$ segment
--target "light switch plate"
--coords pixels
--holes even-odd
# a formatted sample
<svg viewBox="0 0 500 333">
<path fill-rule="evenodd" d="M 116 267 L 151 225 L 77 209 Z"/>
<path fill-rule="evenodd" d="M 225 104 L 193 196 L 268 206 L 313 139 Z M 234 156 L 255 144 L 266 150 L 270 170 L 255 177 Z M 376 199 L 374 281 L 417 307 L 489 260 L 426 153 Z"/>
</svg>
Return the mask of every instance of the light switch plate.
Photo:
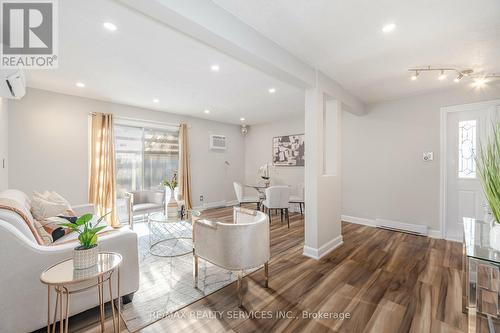
<svg viewBox="0 0 500 333">
<path fill-rule="evenodd" d="M 433 161 L 433 152 L 423 152 L 423 161 Z"/>
</svg>

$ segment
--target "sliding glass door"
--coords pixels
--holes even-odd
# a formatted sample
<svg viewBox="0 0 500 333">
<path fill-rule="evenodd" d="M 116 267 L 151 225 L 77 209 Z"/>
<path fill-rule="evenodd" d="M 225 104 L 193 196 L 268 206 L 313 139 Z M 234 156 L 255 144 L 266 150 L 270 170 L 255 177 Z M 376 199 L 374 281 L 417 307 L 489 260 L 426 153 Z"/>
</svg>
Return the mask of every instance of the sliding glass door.
<svg viewBox="0 0 500 333">
<path fill-rule="evenodd" d="M 115 125 L 116 176 L 117 194 L 118 199 L 123 198 L 125 193 L 129 191 L 144 190 L 160 188 L 161 181 L 168 177 L 169 178 L 178 170 L 179 156 L 179 145 L 178 130 L 161 129 L 123 125 Z"/>
</svg>

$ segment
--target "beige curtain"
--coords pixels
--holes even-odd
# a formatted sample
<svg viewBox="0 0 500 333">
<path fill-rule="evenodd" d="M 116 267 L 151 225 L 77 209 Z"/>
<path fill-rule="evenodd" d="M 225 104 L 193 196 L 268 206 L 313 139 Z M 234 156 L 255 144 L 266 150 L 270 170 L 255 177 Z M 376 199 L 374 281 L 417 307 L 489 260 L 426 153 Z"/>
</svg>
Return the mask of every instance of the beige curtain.
<svg viewBox="0 0 500 333">
<path fill-rule="evenodd" d="M 107 218 L 108 224 L 114 227 L 119 227 L 119 222 L 117 218 L 116 205 L 116 188 L 115 165 L 114 135 L 113 128 L 113 114 L 92 113 L 91 132 L 91 154 L 90 171 L 89 194 L 89 202 L 94 203 L 99 215 L 103 215 L 111 211 Z"/>
<path fill-rule="evenodd" d="M 190 169 L 189 156 L 188 139 L 188 135 L 187 124 L 181 124 L 179 132 L 179 154 L 180 152 L 179 161 L 179 172 L 180 194 L 185 203 L 185 209 L 192 209 L 191 190 L 191 180 Z"/>
</svg>

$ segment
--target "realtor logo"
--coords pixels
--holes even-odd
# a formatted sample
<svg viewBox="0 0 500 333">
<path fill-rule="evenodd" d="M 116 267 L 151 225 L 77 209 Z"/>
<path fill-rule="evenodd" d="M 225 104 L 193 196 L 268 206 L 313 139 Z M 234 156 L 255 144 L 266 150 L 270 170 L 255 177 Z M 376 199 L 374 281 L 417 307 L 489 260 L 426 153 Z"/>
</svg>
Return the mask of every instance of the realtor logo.
<svg viewBox="0 0 500 333">
<path fill-rule="evenodd" d="M 57 4 L 56 0 L 1 0 L 2 35 L 1 64 L 1 68 L 57 68 Z"/>
</svg>

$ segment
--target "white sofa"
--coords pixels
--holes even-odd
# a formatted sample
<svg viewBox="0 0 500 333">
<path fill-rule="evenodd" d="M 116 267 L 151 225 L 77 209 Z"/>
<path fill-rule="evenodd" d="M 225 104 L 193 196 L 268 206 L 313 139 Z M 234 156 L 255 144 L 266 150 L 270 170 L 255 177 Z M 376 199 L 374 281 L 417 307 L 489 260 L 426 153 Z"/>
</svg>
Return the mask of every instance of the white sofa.
<svg viewBox="0 0 500 333">
<path fill-rule="evenodd" d="M 0 209 L 0 294 L 2 298 L 0 305 L 0 312 L 2 316 L 0 323 L 0 332 L 29 332 L 44 327 L 47 322 L 47 287 L 40 282 L 40 275 L 43 270 L 56 263 L 71 257 L 75 242 L 65 242 L 59 245 L 56 243 L 49 246 L 38 245 L 34 237 L 25 222 L 18 214 L 8 210 Z M 137 234 L 127 229 L 121 229 L 101 236 L 98 241 L 101 251 L 111 251 L 120 253 L 124 259 L 121 268 L 121 296 L 127 295 L 128 299 L 132 298 L 133 294 L 139 287 L 139 276 Z M 98 298 L 97 289 L 92 289 L 73 296 L 70 303 L 70 316 L 92 308 L 98 306 Z M 17 201 L 23 205 L 29 205 L 29 200 L 23 192 L 15 190 L 8 190 L 0 193 L 0 198 L 6 198 Z M 79 214 L 94 213 L 92 204 L 72 207 Z M 109 295 L 106 288 L 104 295 Z M 50 298 L 55 301 L 55 294 Z M 52 303 L 52 312 L 55 307 Z"/>
<path fill-rule="evenodd" d="M 270 258 L 270 232 L 269 217 L 262 212 L 235 207 L 234 212 L 233 223 L 229 223 L 215 222 L 203 219 L 199 219 L 193 220 L 193 239 L 194 243 L 193 258 L 193 274 L 195 287 L 197 287 L 198 279 L 198 260 L 201 258 L 227 270 L 238 271 L 238 290 L 239 306 L 242 306 L 243 297 L 241 289 L 243 273 L 243 270 L 251 269 L 264 266 L 265 283 L 265 287 L 268 288 L 268 262 Z"/>
</svg>

